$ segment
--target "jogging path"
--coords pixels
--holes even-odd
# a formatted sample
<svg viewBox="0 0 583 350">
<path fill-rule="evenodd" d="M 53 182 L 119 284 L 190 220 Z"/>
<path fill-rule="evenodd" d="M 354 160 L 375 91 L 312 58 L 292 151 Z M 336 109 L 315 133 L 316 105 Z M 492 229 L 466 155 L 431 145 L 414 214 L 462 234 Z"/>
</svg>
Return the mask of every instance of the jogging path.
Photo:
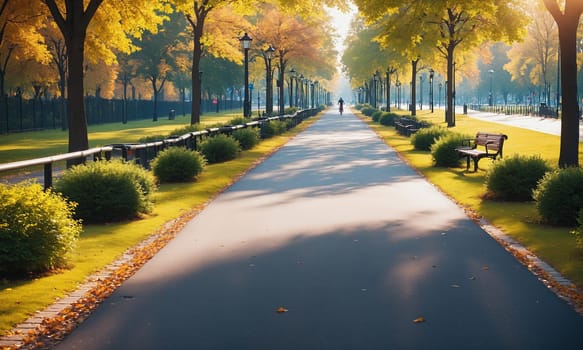
<svg viewBox="0 0 583 350">
<path fill-rule="evenodd" d="M 347 110 L 341 118 L 337 112 L 329 112 L 214 200 L 172 241 L 100 306 L 92 315 L 59 345 L 58 349 L 385 349 L 581 349 L 583 342 L 583 318 L 577 314 L 468 217 L 462 210 L 409 167 L 363 122 Z"/>
</svg>

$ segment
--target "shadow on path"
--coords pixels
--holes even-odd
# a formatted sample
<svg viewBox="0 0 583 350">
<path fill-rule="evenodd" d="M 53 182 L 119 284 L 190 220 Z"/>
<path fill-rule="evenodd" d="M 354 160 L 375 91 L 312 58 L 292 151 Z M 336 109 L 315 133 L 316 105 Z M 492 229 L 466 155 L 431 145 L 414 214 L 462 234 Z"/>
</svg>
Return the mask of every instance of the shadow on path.
<svg viewBox="0 0 583 350">
<path fill-rule="evenodd" d="M 549 290 L 463 213 L 459 208 L 411 170 L 363 123 L 347 112 L 341 117 L 330 112 L 217 198 L 172 241 L 134 276 L 123 284 L 95 313 L 60 345 L 59 349 L 525 349 L 579 349 L 583 341 L 583 319 Z M 276 314 L 277 307 L 289 309 L 286 313 Z M 419 317 L 426 319 L 422 324 L 412 322 Z"/>
</svg>

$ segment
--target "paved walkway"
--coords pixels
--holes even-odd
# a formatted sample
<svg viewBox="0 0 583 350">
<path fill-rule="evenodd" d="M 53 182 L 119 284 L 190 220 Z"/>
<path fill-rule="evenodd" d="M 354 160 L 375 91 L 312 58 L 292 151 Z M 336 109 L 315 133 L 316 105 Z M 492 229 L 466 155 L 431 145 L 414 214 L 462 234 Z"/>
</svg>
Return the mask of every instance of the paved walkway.
<svg viewBox="0 0 583 350">
<path fill-rule="evenodd" d="M 330 112 L 218 197 L 169 244 L 135 275 L 124 283 L 101 307 L 60 345 L 59 349 L 456 349 L 580 349 L 583 343 L 583 319 L 466 216 L 464 212 L 406 165 L 362 122 L 348 111 L 343 116 Z M 288 312 L 276 313 L 281 306 Z"/>
</svg>

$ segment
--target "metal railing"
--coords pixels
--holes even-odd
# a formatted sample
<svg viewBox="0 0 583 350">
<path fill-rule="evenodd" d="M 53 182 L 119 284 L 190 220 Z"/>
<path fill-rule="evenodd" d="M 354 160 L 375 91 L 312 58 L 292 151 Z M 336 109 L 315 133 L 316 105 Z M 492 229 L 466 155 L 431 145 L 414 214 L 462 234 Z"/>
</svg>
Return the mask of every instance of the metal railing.
<svg viewBox="0 0 583 350">
<path fill-rule="evenodd" d="M 180 136 L 172 137 L 159 141 L 140 144 L 114 144 L 102 147 L 87 150 L 28 160 L 0 164 L 0 172 L 23 169 L 40 165 L 44 166 L 44 189 L 52 187 L 54 174 L 53 173 L 53 164 L 57 162 L 73 160 L 86 162 L 88 157 L 92 157 L 93 161 L 97 161 L 105 159 L 109 160 L 117 154 L 126 161 L 132 161 L 146 168 L 149 168 L 149 164 L 157 155 L 161 151 L 171 146 L 182 146 L 192 150 L 196 150 L 200 142 L 207 138 L 222 134 L 230 135 L 237 130 L 249 127 L 260 127 L 265 123 L 276 120 L 292 120 L 291 126 L 294 127 L 307 118 L 317 114 L 318 108 L 299 111 L 292 115 L 288 115 L 265 118 L 261 118 L 244 124 L 232 126 L 225 126 L 218 128 L 212 128 L 188 133 Z"/>
</svg>

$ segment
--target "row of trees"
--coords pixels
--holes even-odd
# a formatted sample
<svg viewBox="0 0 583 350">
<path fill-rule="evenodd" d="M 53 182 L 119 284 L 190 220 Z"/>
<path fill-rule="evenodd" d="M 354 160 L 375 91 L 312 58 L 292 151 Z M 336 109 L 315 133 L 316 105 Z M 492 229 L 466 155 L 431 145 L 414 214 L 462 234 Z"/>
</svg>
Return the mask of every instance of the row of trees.
<svg viewBox="0 0 583 350">
<path fill-rule="evenodd" d="M 390 75 L 410 74 L 412 113 L 415 114 L 416 89 L 417 73 L 422 70 L 431 70 L 445 78 L 446 104 L 446 121 L 449 126 L 455 126 L 454 104 L 456 93 L 456 74 L 479 82 L 480 68 L 486 67 L 496 61 L 495 50 L 507 54 L 509 59 L 503 67 L 515 82 L 531 83 L 544 86 L 545 94 L 550 95 L 550 81 L 560 56 L 562 101 L 563 108 L 560 160 L 560 166 L 578 166 L 578 124 L 579 118 L 577 96 L 577 32 L 580 16 L 583 11 L 583 2 L 576 0 L 541 0 L 536 2 L 495 0 L 422 0 L 413 2 L 401 0 L 354 0 L 364 19 L 357 19 L 353 25 L 353 31 L 347 40 L 348 48 L 342 59 L 345 68 L 355 87 L 365 84 L 376 70 Z M 509 51 L 503 47 L 493 42 L 515 43 Z M 491 79 L 491 72 L 481 75 Z"/>
<path fill-rule="evenodd" d="M 262 57 L 269 44 L 277 49 L 276 63 L 272 67 L 278 71 L 282 96 L 286 70 L 292 65 L 298 70 L 323 82 L 331 79 L 334 71 L 334 56 L 331 32 L 323 6 L 347 7 L 344 0 L 319 0 L 308 2 L 297 0 L 170 0 L 160 1 L 138 0 L 0 0 L 0 92 L 2 97 L 17 87 L 33 87 L 28 95 L 34 97 L 49 91 L 68 100 L 67 109 L 69 124 L 69 152 L 88 149 L 87 127 L 83 98 L 88 91 L 107 97 L 128 97 L 128 88 L 138 89 L 143 97 L 151 95 L 155 102 L 162 89 L 184 98 L 189 90 L 192 96 L 191 124 L 199 123 L 200 116 L 201 76 L 205 63 L 210 66 L 205 72 L 205 86 L 210 87 L 220 75 L 222 88 L 235 86 L 238 75 L 233 69 L 240 69 L 242 58 L 239 37 L 246 31 L 254 38 L 252 56 Z M 261 60 L 255 59 L 250 73 L 265 76 L 265 69 L 261 69 Z"/>
</svg>

